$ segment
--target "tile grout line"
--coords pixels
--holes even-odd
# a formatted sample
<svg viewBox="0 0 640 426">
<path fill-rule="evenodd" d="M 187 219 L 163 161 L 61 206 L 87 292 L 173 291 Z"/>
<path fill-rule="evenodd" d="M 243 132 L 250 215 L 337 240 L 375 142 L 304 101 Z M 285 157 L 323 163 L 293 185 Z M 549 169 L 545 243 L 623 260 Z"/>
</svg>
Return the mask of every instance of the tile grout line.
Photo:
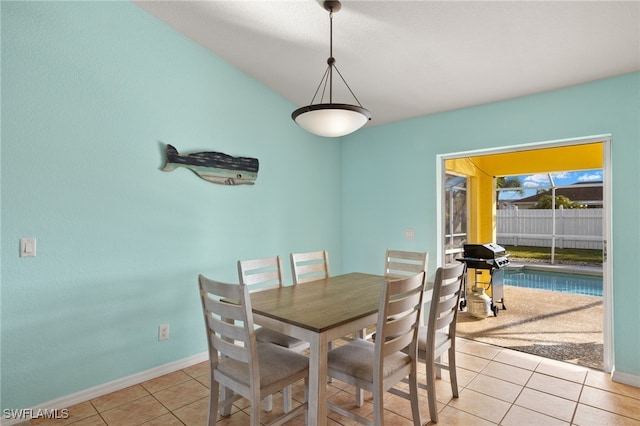
<svg viewBox="0 0 640 426">
<path fill-rule="evenodd" d="M 500 420 L 497 425 L 503 424 L 502 423 L 511 411 L 516 404 L 516 402 L 518 399 L 522 394 L 527 385 L 533 376 L 533 373 L 540 363 L 540 361 L 538 361 L 538 362 L 534 368 L 534 370 L 530 370 L 531 374 L 527 380 L 521 387 L 520 392 L 519 390 L 518 394 L 510 404 L 509 408 L 504 415 Z M 514 367 L 519 368 L 521 367 L 518 367 L 514 366 Z M 504 365 L 508 365 L 510 364 L 506 364 Z"/>
<path fill-rule="evenodd" d="M 585 384 L 588 373 L 587 373 L 581 386 L 580 391 L 573 414 L 571 419 L 570 424 L 574 424 L 578 409 L 580 405 L 580 401 L 582 397 L 583 391 L 584 393 Z"/>
<path fill-rule="evenodd" d="M 106 420 L 102 415 L 102 414 L 97 408 L 94 404 L 92 400 L 87 401 L 89 402 L 96 412 L 99 417 L 104 423 L 105 425 L 109 426 Z M 75 422 L 73 423 L 78 423 L 85 419 L 82 419 L 77 422 Z"/>
<path fill-rule="evenodd" d="M 584 406 L 616 415 L 622 417 L 626 419 L 630 419 L 636 421 L 640 421 L 640 416 L 636 417 L 631 417 L 625 414 L 620 413 L 615 411 L 613 411 L 609 408 L 604 408 L 594 405 L 589 404 L 584 402 L 578 401 L 579 406 L 581 404 Z M 583 389 L 586 387 L 593 389 L 597 391 L 604 392 L 618 397 L 627 398 L 640 401 L 640 399 L 630 396 L 622 394 L 597 387 L 584 384 Z M 582 390 L 581 395 L 582 397 Z"/>
<path fill-rule="evenodd" d="M 589 374 L 589 370 L 588 369 L 582 381 L 580 390 L 576 403 L 573 414 L 571 419 L 570 424 L 574 424 L 577 413 L 580 405 L 580 401 L 586 385 L 586 381 Z"/>
<path fill-rule="evenodd" d="M 173 412 L 180 409 L 181 409 L 190 405 L 203 399 L 209 398 L 206 396 L 176 408 L 173 411 L 154 395 L 160 392 L 165 391 L 174 387 L 192 380 L 197 383 L 205 387 L 210 390 L 210 387 L 206 386 L 195 377 L 183 369 L 178 371 L 180 371 L 186 375 L 189 379 L 172 385 L 159 390 L 154 393 L 151 392 L 143 386 L 144 389 L 159 403 L 167 410 L 169 414 L 183 425 L 187 425 Z M 166 414 L 156 417 L 156 419 L 165 415 Z M 206 373 L 202 375 L 203 377 Z"/>
<path fill-rule="evenodd" d="M 170 409 L 157 398 L 156 398 L 154 394 L 150 393 L 151 396 L 166 409 L 171 416 L 177 420 L 183 425 L 185 425 L 185 423 L 178 417 L 174 414 L 173 410 Z M 142 425 L 149 422 L 150 421 L 157 419 L 167 414 L 163 414 L 159 416 L 154 418 L 155 419 L 150 419 L 141 424 Z M 178 408 L 183 408 L 181 407 L 180 407 Z"/>
<path fill-rule="evenodd" d="M 534 412 L 548 416 L 548 414 L 539 412 L 540 411 L 533 410 L 527 407 L 524 407 L 516 404 L 517 400 L 521 396 L 525 389 L 528 389 L 527 386 L 533 377 L 536 370 L 542 362 L 540 360 L 532 371 L 531 369 L 531 374 L 527 380 L 522 386 L 522 388 L 519 393 L 517 397 L 514 400 L 511 406 L 508 411 L 509 411 L 515 406 L 533 411 Z M 552 417 L 554 416 L 550 416 L 548 417 Z M 503 419 L 501 421 L 505 419 L 503 417 Z"/>
</svg>

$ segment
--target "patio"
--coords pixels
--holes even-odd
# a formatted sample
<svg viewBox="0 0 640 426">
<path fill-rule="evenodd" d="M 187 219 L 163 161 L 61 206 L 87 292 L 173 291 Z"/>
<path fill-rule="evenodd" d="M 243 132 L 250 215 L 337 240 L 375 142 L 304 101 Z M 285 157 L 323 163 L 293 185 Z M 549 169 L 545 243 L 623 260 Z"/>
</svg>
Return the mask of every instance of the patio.
<svg viewBox="0 0 640 426">
<path fill-rule="evenodd" d="M 504 298 L 507 309 L 499 311 L 498 316 L 481 319 L 474 318 L 465 311 L 458 314 L 457 332 L 458 336 L 502 347 L 601 370 L 603 369 L 603 306 L 601 297 L 577 295 L 544 290 L 505 286 Z"/>
</svg>

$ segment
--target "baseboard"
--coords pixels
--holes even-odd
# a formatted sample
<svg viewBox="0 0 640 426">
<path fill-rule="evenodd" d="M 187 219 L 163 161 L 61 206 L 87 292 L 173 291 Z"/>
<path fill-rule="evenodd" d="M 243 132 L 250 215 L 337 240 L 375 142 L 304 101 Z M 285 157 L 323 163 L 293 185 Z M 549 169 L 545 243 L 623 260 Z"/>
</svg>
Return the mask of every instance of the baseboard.
<svg viewBox="0 0 640 426">
<path fill-rule="evenodd" d="M 59 410 L 73 406 L 117 391 L 188 367 L 208 360 L 209 356 L 208 352 L 204 352 L 138 373 L 100 385 L 66 396 L 38 405 L 29 409 L 24 410 L 25 413 L 36 412 L 40 410 Z M 4 426 L 29 424 L 29 420 L 24 418 L 11 419 L 1 418 L 0 425 Z"/>
<path fill-rule="evenodd" d="M 637 387 L 640 387 L 640 376 L 624 373 L 619 372 L 614 369 L 612 373 L 612 381 L 621 383 Z"/>
</svg>

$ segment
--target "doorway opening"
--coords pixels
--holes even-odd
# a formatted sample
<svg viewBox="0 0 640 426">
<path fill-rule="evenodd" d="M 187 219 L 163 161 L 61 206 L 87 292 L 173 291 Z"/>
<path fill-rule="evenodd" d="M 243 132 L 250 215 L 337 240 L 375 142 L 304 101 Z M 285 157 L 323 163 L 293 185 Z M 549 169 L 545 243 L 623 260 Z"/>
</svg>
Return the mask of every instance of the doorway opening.
<svg viewBox="0 0 640 426">
<path fill-rule="evenodd" d="M 464 243 L 496 243 L 496 208 L 498 199 L 495 182 L 497 177 L 541 173 L 549 173 L 570 170 L 584 170 L 601 169 L 603 174 L 603 198 L 602 241 L 604 252 L 602 267 L 603 291 L 599 308 L 588 303 L 572 308 L 579 313 L 584 312 L 592 321 L 594 308 L 600 310 L 602 318 L 598 320 L 602 330 L 602 346 L 593 348 L 602 352 L 602 370 L 611 372 L 612 348 L 611 269 L 607 257 L 612 256 L 607 251 L 607 243 L 611 238 L 610 167 L 609 161 L 610 135 L 578 139 L 535 143 L 505 148 L 447 154 L 438 156 L 439 184 L 438 228 L 439 232 L 438 263 L 444 264 L 458 257 Z M 514 300 L 510 307 L 509 294 L 505 294 L 507 306 L 511 309 L 527 310 L 537 303 L 546 303 L 537 296 L 518 296 L 521 300 Z M 564 311 L 570 311 L 569 302 L 573 303 L 579 297 L 561 295 L 559 306 L 565 305 Z M 490 323 L 495 318 L 487 318 L 479 321 L 487 328 L 498 325 Z M 503 330 L 506 335 L 517 330 L 514 326 Z M 520 318 L 517 323 L 524 324 L 528 320 Z M 539 349 L 544 349 L 545 344 L 538 344 Z M 553 321 L 553 315 L 546 313 L 549 318 Z M 500 312 L 509 315 L 510 310 Z M 565 342 L 569 347 L 572 342 Z"/>
</svg>

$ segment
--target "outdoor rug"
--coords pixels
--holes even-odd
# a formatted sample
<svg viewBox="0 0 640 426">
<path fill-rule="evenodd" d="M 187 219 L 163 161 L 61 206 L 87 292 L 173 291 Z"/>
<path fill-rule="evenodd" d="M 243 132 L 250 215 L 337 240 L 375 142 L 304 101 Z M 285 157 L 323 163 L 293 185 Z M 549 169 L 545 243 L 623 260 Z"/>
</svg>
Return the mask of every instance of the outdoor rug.
<svg viewBox="0 0 640 426">
<path fill-rule="evenodd" d="M 494 345 L 601 370 L 603 369 L 603 324 L 602 297 L 586 296 L 544 290 L 505 286 L 504 291 L 505 310 L 500 309 L 498 315 L 480 319 L 474 318 L 465 311 L 458 312 L 457 332 L 458 336 L 483 342 Z"/>
</svg>

